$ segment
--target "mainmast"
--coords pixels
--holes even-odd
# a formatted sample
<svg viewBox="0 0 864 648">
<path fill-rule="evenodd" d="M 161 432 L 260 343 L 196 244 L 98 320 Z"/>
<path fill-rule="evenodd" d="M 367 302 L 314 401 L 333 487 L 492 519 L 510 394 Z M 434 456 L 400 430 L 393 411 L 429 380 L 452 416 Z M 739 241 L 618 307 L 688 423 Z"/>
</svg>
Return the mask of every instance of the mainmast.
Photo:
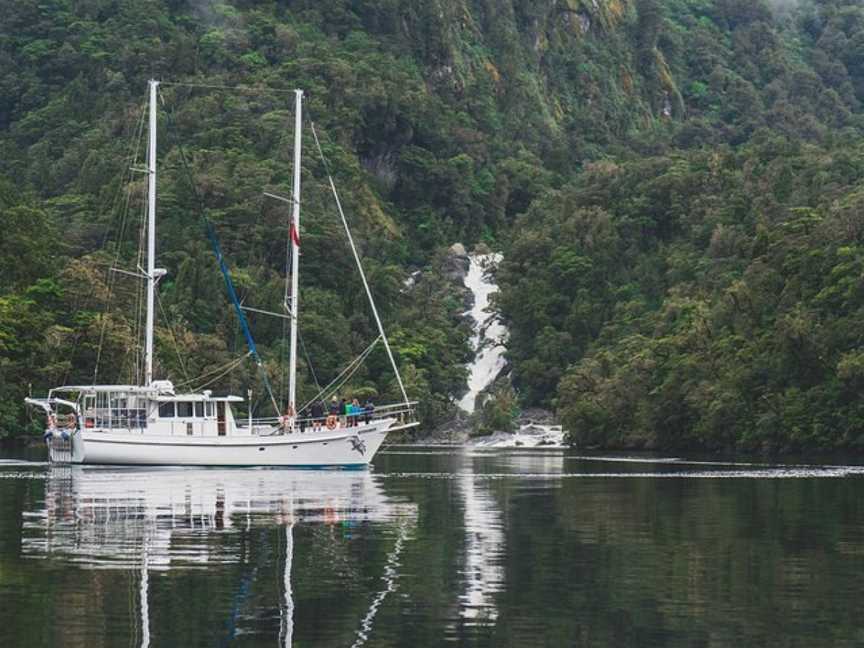
<svg viewBox="0 0 864 648">
<path fill-rule="evenodd" d="M 148 227 L 147 250 L 147 301 L 145 339 L 145 386 L 150 386 L 153 378 L 153 342 L 155 290 L 157 281 L 155 263 L 155 218 L 156 196 L 156 160 L 157 120 L 156 107 L 158 82 L 154 80 L 149 80 L 149 116 L 148 175 Z"/>
<path fill-rule="evenodd" d="M 294 168 L 292 194 L 292 202 L 293 206 L 289 234 L 292 253 L 291 274 L 290 333 L 289 378 L 289 387 L 288 404 L 294 417 L 299 414 L 296 410 L 296 379 L 299 302 L 299 242 L 300 208 L 301 161 L 302 125 L 302 104 L 303 90 L 295 90 Z"/>
</svg>

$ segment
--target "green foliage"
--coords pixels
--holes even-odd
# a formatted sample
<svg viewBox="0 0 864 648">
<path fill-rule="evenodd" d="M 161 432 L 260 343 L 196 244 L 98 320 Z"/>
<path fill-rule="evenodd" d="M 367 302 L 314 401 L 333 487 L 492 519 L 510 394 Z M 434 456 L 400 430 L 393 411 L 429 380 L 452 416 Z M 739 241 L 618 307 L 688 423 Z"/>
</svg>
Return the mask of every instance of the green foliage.
<svg viewBox="0 0 864 648">
<path fill-rule="evenodd" d="M 500 380 L 494 384 L 491 390 L 483 395 L 477 424 L 476 435 L 486 435 L 501 431 L 506 432 L 511 432 L 515 430 L 516 420 L 520 412 L 517 395 L 513 387 L 504 380 Z"/>
<path fill-rule="evenodd" d="M 764 0 L 583 0 L 518 2 L 490 11 L 474 3 L 431 0 L 266 4 L 90 1 L 79 5 L 23 0 L 8 6 L 0 32 L 0 98 L 0 345 L 0 435 L 23 430 L 22 394 L 68 380 L 127 380 L 140 371 L 135 317 L 141 289 L 134 279 L 106 273 L 115 259 L 134 269 L 145 183 L 132 158 L 148 77 L 241 87 L 233 92 L 164 84 L 160 128 L 159 261 L 170 273 L 162 280 L 158 372 L 178 379 L 216 368 L 242 352 L 242 341 L 201 228 L 202 209 L 215 224 L 245 304 L 275 312 L 283 308 L 285 205 L 261 198 L 262 190 L 290 191 L 291 88 L 302 87 L 358 242 L 412 397 L 422 398 L 426 418 L 444 417 L 464 386 L 468 333 L 453 286 L 434 276 L 440 250 L 455 240 L 503 246 L 498 303 L 511 327 L 509 349 L 514 384 L 522 403 L 555 405 L 580 444 L 765 448 L 862 446 L 858 336 L 864 267 L 862 113 L 864 89 L 864 7 L 843 0 L 803 1 L 781 8 Z M 303 159 L 303 340 L 318 374 L 303 370 L 300 393 L 309 396 L 377 336 L 337 221 L 322 166 L 313 151 Z M 254 315 L 252 323 L 274 385 L 283 386 L 284 323 Z M 386 398 L 397 394 L 380 348 L 345 389 Z M 215 387 L 244 392 L 255 375 L 248 367 Z M 431 268 L 411 291 L 402 288 L 407 269 Z"/>
<path fill-rule="evenodd" d="M 854 144 L 839 151 L 811 147 L 795 154 L 775 140 L 731 150 L 627 161 L 603 171 L 588 168 L 549 207 L 528 215 L 499 274 L 506 286 L 499 301 L 510 317 L 517 345 L 511 348 L 516 383 L 530 399 L 536 387 L 562 376 L 555 392 L 538 392 L 536 402 L 554 401 L 574 443 L 589 446 L 779 450 L 860 446 L 864 421 L 860 417 L 860 336 L 855 332 L 864 307 L 860 234 L 840 206 L 864 178 L 860 165 L 864 149 Z M 586 219 L 568 205 L 591 210 L 595 203 L 609 205 L 608 229 L 586 238 Z M 561 347 L 559 340 L 579 341 L 576 353 L 550 352 Z M 835 155 L 851 160 L 852 174 L 838 167 Z M 792 177 L 783 193 L 770 190 L 788 174 Z M 528 295 L 543 295 L 542 301 L 524 302 Z M 751 187 L 770 188 L 754 196 Z M 588 240 L 603 242 L 595 248 L 585 245 Z"/>
</svg>

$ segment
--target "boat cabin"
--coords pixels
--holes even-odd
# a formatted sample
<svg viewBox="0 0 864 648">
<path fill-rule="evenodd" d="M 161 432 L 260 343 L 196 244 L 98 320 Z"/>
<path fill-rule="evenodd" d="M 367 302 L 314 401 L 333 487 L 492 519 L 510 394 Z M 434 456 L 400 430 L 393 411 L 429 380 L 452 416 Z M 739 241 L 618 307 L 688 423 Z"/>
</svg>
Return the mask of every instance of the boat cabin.
<svg viewBox="0 0 864 648">
<path fill-rule="evenodd" d="M 56 412 L 56 404 L 74 406 L 75 427 L 96 431 L 119 433 L 124 432 L 165 436 L 223 436 L 235 434 L 237 428 L 230 403 L 243 402 L 242 398 L 235 396 L 213 396 L 209 389 L 199 393 L 175 394 L 170 381 L 156 381 L 151 388 L 123 385 L 70 386 L 50 390 L 48 401 Z M 56 398 L 60 393 L 70 394 L 75 401 Z"/>
</svg>

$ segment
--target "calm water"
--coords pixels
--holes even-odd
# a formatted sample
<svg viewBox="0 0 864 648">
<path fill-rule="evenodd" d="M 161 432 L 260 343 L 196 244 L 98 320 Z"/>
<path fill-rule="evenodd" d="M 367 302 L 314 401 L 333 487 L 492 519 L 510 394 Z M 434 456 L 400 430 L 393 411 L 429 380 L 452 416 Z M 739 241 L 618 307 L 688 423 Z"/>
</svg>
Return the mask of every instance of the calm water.
<svg viewBox="0 0 864 648">
<path fill-rule="evenodd" d="M 594 460 L 555 451 L 479 453 L 462 450 L 393 448 L 378 457 L 371 472 L 322 472 L 271 470 L 63 468 L 11 460 L 0 462 L 0 646 L 441 646 L 864 646 L 864 471 L 860 468 Z"/>
</svg>

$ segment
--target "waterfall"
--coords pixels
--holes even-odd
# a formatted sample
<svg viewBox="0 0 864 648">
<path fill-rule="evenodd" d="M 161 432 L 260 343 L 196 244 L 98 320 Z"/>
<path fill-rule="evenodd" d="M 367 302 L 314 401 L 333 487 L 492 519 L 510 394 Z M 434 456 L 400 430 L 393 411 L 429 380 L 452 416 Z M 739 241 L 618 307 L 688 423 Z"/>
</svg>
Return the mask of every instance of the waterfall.
<svg viewBox="0 0 864 648">
<path fill-rule="evenodd" d="M 486 274 L 487 269 L 501 261 L 501 254 L 473 254 L 469 256 L 470 266 L 463 283 L 474 295 L 474 306 L 464 314 L 471 317 L 473 321 L 473 331 L 471 342 L 475 357 L 471 365 L 468 383 L 468 391 L 459 402 L 459 407 L 469 413 L 473 413 L 477 396 L 497 378 L 506 363 L 503 356 L 505 349 L 503 344 L 507 330 L 495 313 L 488 310 L 490 295 L 498 291 L 498 287 Z"/>
</svg>

